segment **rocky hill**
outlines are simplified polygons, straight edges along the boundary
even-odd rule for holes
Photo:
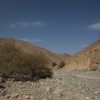
[[[8,43],[9,44],[15,44],[16,47],[20,47],[24,52],[36,55],[42,54],[49,60],[50,64],[53,62],[59,63],[60,62],[65,60],[66,64],[67,71],[69,68],[69,70],[73,69],[86,70],[93,70],[100,69],[100,40],[98,40],[83,50],[76,54],[72,56],[68,54],[57,54],[43,48],[39,47],[35,45],[33,45],[30,43],[20,40],[13,39],[1,38],[0,40],[0,44]]]
[[[74,69],[85,70],[85,69],[92,70],[100,69],[100,40],[98,40],[92,44],[91,45],[80,52],[76,54],[71,58],[68,60],[70,61],[66,60],[66,66],[69,68],[73,69],[74,67]],[[71,63],[68,63],[69,62]]]
[[[12,79],[6,79],[2,77],[0,77],[0,100],[100,100],[100,72],[98,71],[88,71],[84,69],[90,69],[92,70],[99,69],[100,63],[100,40],[97,41],[91,45],[80,52],[76,54],[72,57],[70,55],[64,54],[64,56],[62,55],[56,54],[49,51],[45,49],[35,46],[31,45],[31,44],[20,40],[10,39],[0,39],[0,44],[7,43],[13,43],[17,46],[22,48],[21,49],[25,52],[33,54],[38,54],[43,53],[51,62],[56,61],[60,61],[66,59],[66,70],[62,68],[62,70],[53,70],[53,74],[52,78],[49,78],[41,79],[37,81],[33,80],[34,81],[24,81],[26,82],[20,81],[15,81]],[[86,71],[80,71],[76,70],[68,71],[68,69],[83,69]]]
[[[72,56],[68,54],[57,54],[45,49],[41,47],[35,46],[37,45],[31,45],[33,44],[20,40],[12,39],[4,38],[0,38],[0,44],[8,43],[9,44],[13,44],[17,47],[19,47],[25,52],[31,54],[37,55],[42,54],[48,59],[51,64],[53,62],[60,63],[58,62],[66,59]]]

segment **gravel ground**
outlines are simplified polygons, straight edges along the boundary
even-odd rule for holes
[[[54,72],[54,75],[52,79],[46,78],[48,79],[42,79],[36,82],[29,82],[31,81],[25,82],[18,82],[8,81],[5,83],[3,83],[3,86],[7,87],[3,89],[0,89],[0,100],[100,100],[100,72],[96,71],[90,71],[92,72],[86,71],[74,71],[66,72],[62,71],[60,72]]]

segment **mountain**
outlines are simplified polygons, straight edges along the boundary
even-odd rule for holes
[[[25,52],[31,54],[37,55],[42,54],[48,59],[50,63],[54,62],[59,63],[59,62],[68,58],[72,56],[68,54],[57,54],[43,48],[35,45],[33,45],[30,43],[20,40],[5,38],[0,38],[0,44],[6,44],[4,43],[13,44],[17,47],[19,47]]]
[[[72,57],[69,59],[69,60],[70,63],[69,64],[67,59],[66,62],[67,64],[65,65],[69,68],[74,69],[84,70],[88,69],[89,70],[93,70],[100,69],[100,40],[98,40],[92,44],[80,52],[76,54]]]
[[[35,55],[43,54],[48,60],[50,65],[51,64],[54,62],[58,63],[59,65],[59,62],[64,61],[66,62],[66,65],[65,65],[67,69],[68,71],[68,69],[72,70],[70,69],[86,70],[93,70],[100,69],[100,39],[95,42],[89,46],[87,47],[83,50],[72,56],[68,54],[60,54],[54,53],[48,50],[47,50],[44,48],[31,44],[31,43],[20,40],[5,38],[0,38],[0,44],[6,44],[4,43],[13,44],[17,47],[19,47],[26,53],[27,53]]]

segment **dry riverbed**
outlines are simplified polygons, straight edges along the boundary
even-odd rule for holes
[[[71,71],[69,72],[63,71],[59,72],[54,72],[53,78],[52,79],[46,78],[48,79],[42,79],[36,82],[29,82],[31,81],[24,82],[20,82],[6,81],[6,83],[0,83],[6,88],[0,88],[0,100],[100,100],[100,72],[96,71]]]

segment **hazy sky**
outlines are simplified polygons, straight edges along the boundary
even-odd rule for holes
[[[40,46],[57,53],[65,53],[74,54],[77,52],[81,50],[96,40],[100,38],[100,0],[0,0],[0,37],[5,38],[11,38],[22,39],[22,40],[31,42],[33,44]]]

